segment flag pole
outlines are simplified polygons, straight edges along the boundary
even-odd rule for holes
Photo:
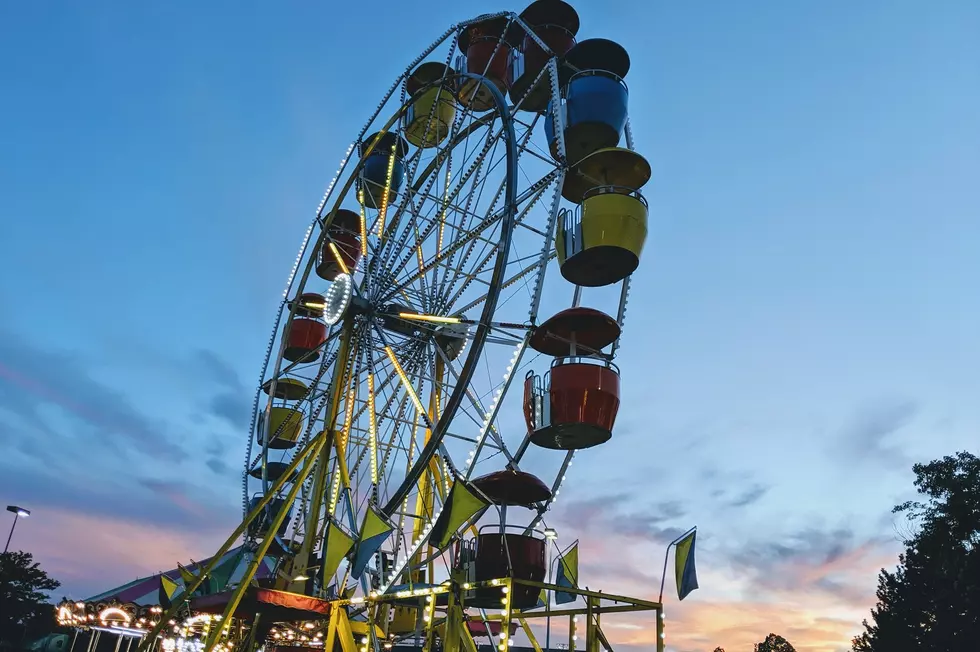
[[[665,551],[665,558],[663,567],[662,578],[658,602],[662,605],[665,582],[670,549],[675,546],[679,542],[696,530],[696,526],[694,526],[669,543]]]

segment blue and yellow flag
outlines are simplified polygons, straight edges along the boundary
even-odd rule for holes
[[[452,540],[453,535],[474,516],[489,507],[489,502],[472,490],[467,483],[461,480],[456,480],[451,488],[441,512],[433,525],[429,539],[430,546],[437,549],[441,549],[447,546]]]
[[[694,590],[699,588],[696,574],[695,555],[696,529],[693,529],[690,533],[677,542],[675,548],[675,578],[678,595],[678,599],[682,600]]]
[[[367,509],[364,520],[362,524],[350,572],[352,579],[358,579],[362,575],[370,560],[378,551],[394,529],[381,515],[372,508]]]
[[[342,560],[348,555],[355,543],[355,539],[336,524],[332,518],[328,524],[326,540],[323,553],[322,578],[325,586],[336,572]]]
[[[167,608],[172,605],[172,599],[179,588],[177,582],[176,582],[165,575],[160,575],[160,586],[158,596],[159,604]]]
[[[560,587],[577,588],[578,576],[578,541],[575,541],[565,552],[560,555],[556,572],[555,584]],[[570,602],[574,602],[577,596],[575,594],[561,591],[555,591],[555,604],[565,604]]]

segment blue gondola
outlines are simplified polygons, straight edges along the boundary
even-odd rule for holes
[[[589,39],[576,44],[567,54],[561,72],[564,100],[562,106],[565,118],[565,143],[567,160],[573,163],[598,150],[618,145],[625,129],[628,113],[628,89],[624,80],[630,66],[629,55],[622,46],[606,39]],[[554,130],[554,120],[549,106],[545,127],[553,155],[557,153]]]
[[[404,180],[404,169],[403,160],[409,150],[409,146],[405,139],[389,132],[384,134],[376,133],[365,138],[359,145],[359,152],[362,157],[367,149],[375,140],[379,140],[364,163],[358,179],[358,189],[363,198],[364,205],[369,208],[380,208],[388,180],[389,168],[391,169],[391,183],[388,202],[393,201]]]

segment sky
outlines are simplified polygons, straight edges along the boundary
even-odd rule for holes
[[[677,652],[746,651],[772,631],[787,637],[800,652],[843,651],[873,604],[877,569],[895,565],[906,526],[889,509],[913,495],[911,464],[976,446],[980,429],[980,316],[975,285],[980,275],[980,4],[966,0],[924,4],[913,0],[698,2],[580,0],[581,36],[613,37],[631,52],[630,113],[637,147],[652,163],[650,230],[644,259],[634,278],[622,350],[623,402],[613,441],[578,457],[553,516],[564,542],[580,538],[582,584],[655,599],[666,545],[677,532],[697,524],[700,589],[680,604],[667,580],[667,648]],[[211,553],[240,519],[240,479],[251,402],[271,323],[298,245],[340,157],[388,86],[414,57],[453,22],[509,6],[486,2],[440,3],[441,10],[418,11],[414,4],[367,0],[357,3],[170,2],[4,3],[0,6],[0,307],[0,500],[33,510],[18,527],[11,547],[30,550],[76,599]],[[603,625],[624,650],[653,650],[652,619],[636,616]]]

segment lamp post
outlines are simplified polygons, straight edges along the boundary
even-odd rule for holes
[[[5,555],[8,551],[12,536],[17,523],[18,518],[30,516],[30,511],[21,507],[13,505],[7,505],[6,510],[14,514],[14,518],[10,532],[4,550]]]
[[[549,583],[553,583],[551,570],[552,562],[552,547],[556,545],[555,542],[558,537],[557,531],[552,528],[545,528],[544,535],[546,540],[547,552],[547,562],[548,575],[546,579]],[[546,639],[545,652],[550,652],[550,642],[551,620],[550,612],[546,619]],[[546,593],[546,613],[550,611],[550,606],[552,591],[548,590]]]

